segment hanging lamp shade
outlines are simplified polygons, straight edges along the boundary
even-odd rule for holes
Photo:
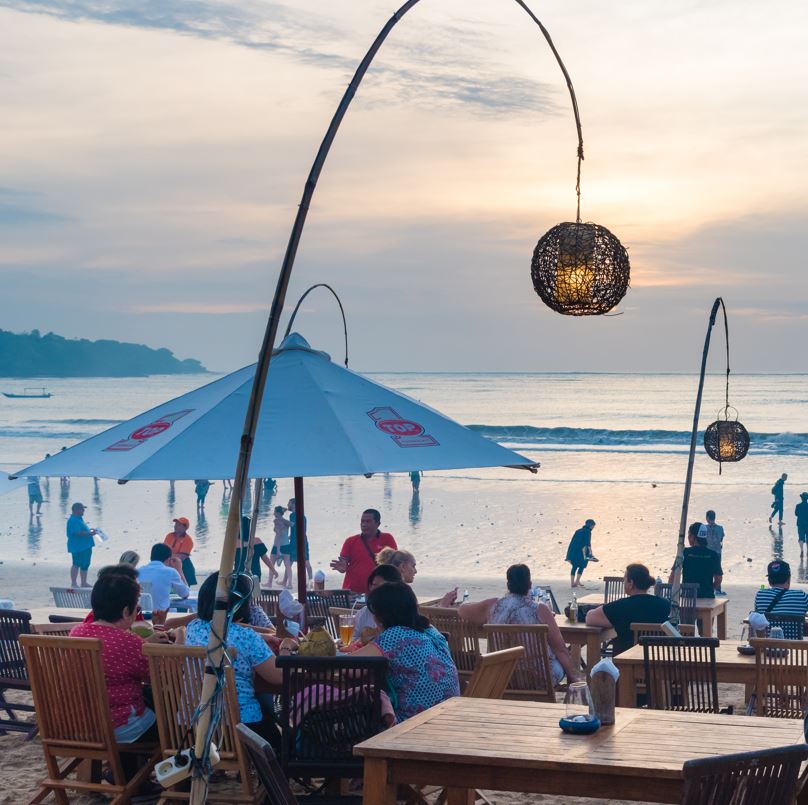
[[[628,290],[630,278],[630,266],[627,252],[618,239],[606,228],[593,223],[567,222],[555,226],[540,239],[534,251],[531,267],[531,275],[535,291],[547,306],[559,313],[572,316],[601,315],[611,311],[622,299]]]
[[[746,456],[750,445],[750,438],[747,430],[744,425],[735,419],[726,418],[715,421],[708,426],[704,434],[704,446],[707,453],[712,459],[720,463],[740,461]]]

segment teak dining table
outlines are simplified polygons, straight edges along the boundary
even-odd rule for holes
[[[564,704],[477,699],[456,696],[356,746],[354,752],[364,758],[364,805],[395,805],[397,784],[440,785],[447,789],[448,805],[470,805],[475,789],[618,799],[646,802],[677,803],[682,799],[682,763],[694,758],[784,746],[802,739],[802,720],[758,718],[616,708],[615,725],[602,727],[593,736],[570,736],[559,730],[559,719],[565,715]]]

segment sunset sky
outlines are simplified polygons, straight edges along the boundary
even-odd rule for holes
[[[341,294],[348,316],[353,368],[382,371],[696,371],[712,298],[722,294],[729,310],[735,371],[808,371],[803,352],[808,330],[808,202],[803,182],[808,174],[808,4],[790,0],[777,3],[629,0],[536,3],[533,7],[553,36],[576,86],[585,141],[582,217],[612,229],[630,251],[633,285],[615,318],[566,319],[544,307],[532,289],[529,272],[534,243],[551,225],[574,218],[576,133],[564,80],[540,32],[516,4],[505,0],[423,0],[396,27],[371,68],[339,132],[316,193],[290,288],[288,309],[309,284],[328,281]],[[141,342],[200,359],[211,369],[232,370],[255,359],[293,217],[315,152],[355,66],[395,6],[380,0],[238,0],[0,0],[0,328]],[[316,345],[338,355],[342,331],[332,299],[310,295],[297,328]]]

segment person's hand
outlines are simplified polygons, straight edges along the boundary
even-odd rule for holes
[[[345,573],[348,568],[348,563],[346,559],[339,557],[338,559],[334,560],[330,563],[330,568],[337,571],[341,573]]]
[[[280,642],[279,653],[282,656],[288,656],[297,651],[299,647],[297,641],[291,638],[285,638]]]
[[[181,561],[178,556],[173,555],[166,561],[166,565],[173,568],[179,572],[181,572],[182,565]]]
[[[446,593],[440,600],[439,606],[446,607],[450,607],[457,606],[459,602],[457,600],[458,592],[458,588],[456,587],[453,589]]]
[[[151,636],[145,638],[144,642],[163,644],[167,644],[172,642],[169,632],[164,630],[155,630]]]

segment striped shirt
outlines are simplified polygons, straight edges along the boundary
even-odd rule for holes
[[[774,615],[792,615],[804,617],[808,611],[808,593],[798,589],[787,589],[769,614]],[[774,598],[782,588],[759,589],[755,598],[755,612],[764,613]]]

